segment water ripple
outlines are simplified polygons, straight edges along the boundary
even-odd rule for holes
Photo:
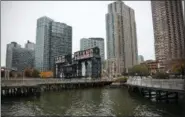
[[[3,100],[1,107],[1,114],[5,116],[36,116],[43,115],[47,116],[56,115],[60,116],[64,115],[77,116],[158,116],[162,117],[164,116],[168,117],[177,116],[183,116],[182,110],[181,106],[177,105],[163,104],[158,104],[147,101],[146,99],[135,96],[131,96],[126,89],[109,89],[98,88],[94,89],[71,90],[59,92],[51,92],[43,93],[40,98],[36,98],[16,100]]]

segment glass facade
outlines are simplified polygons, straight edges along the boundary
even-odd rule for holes
[[[21,48],[21,45],[20,45],[15,42],[11,42],[10,44],[7,44],[6,59],[6,67],[8,68],[12,68],[12,64],[13,54],[13,48]]]
[[[6,62],[6,67],[9,68],[14,68],[18,71],[22,71],[26,69],[27,68],[33,68],[34,66],[34,59],[35,57],[34,50],[26,48],[21,48],[21,46],[15,42],[11,42],[10,44],[7,44]]]
[[[54,58],[57,56],[68,54],[71,54],[72,52],[72,27],[65,24],[64,23],[56,22],[51,19],[47,17],[42,17],[37,20],[37,35],[36,40],[35,65],[36,69],[37,69],[40,71],[45,71],[54,70]]]
[[[22,71],[26,69],[27,68],[33,68],[34,66],[34,50],[32,50],[24,48],[14,48],[13,51],[12,67],[17,69],[18,71]]]

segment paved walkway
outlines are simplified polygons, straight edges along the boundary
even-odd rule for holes
[[[184,91],[184,79],[158,79],[146,78],[142,78],[142,79],[139,77],[129,77],[126,84],[129,85],[141,87],[151,88],[158,89],[167,90],[171,90]]]

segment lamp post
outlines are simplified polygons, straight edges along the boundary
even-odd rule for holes
[[[23,69],[22,78],[22,85],[23,83],[24,75],[24,71]]]
[[[22,80],[24,80],[25,74],[25,70],[23,70],[23,75]]]

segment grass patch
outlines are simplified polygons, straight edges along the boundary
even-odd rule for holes
[[[118,77],[118,78],[113,81],[115,82],[126,82],[128,78],[126,77]]]

